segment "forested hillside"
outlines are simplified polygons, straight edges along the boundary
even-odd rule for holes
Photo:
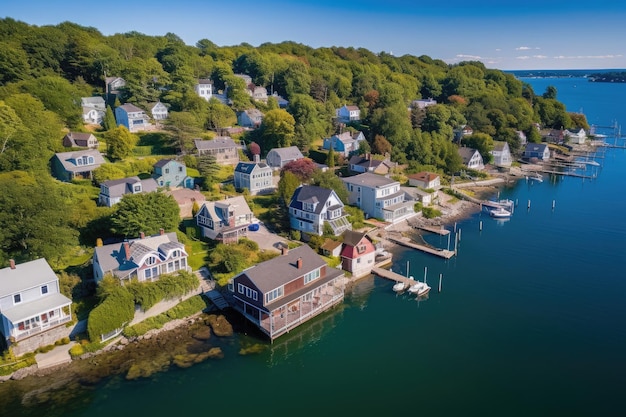
[[[104,95],[105,77],[122,77],[127,83],[116,102],[108,103],[111,109],[125,101],[143,108],[149,103],[159,101],[169,106],[170,116],[164,127],[166,143],[158,142],[158,146],[183,154],[193,149],[193,139],[236,123],[236,111],[256,107],[263,111],[280,110],[274,97],[266,103],[256,102],[245,92],[245,82],[234,74],[248,74],[255,85],[263,86],[289,101],[286,111],[293,119],[293,132],[281,136],[280,146],[296,145],[305,153],[339,128],[333,121],[336,109],[348,103],[360,107],[362,121],[354,127],[365,132],[373,154],[390,153],[392,161],[408,165],[408,170],[427,169],[443,173],[457,172],[461,166],[453,131],[466,124],[478,135],[476,141],[488,149],[493,140],[507,141],[513,150],[519,149],[518,131],[523,131],[531,142],[540,140],[533,123],[555,128],[573,127],[574,122],[554,93],[541,96],[510,74],[487,68],[480,62],[465,62],[452,66],[430,56],[396,56],[348,47],[314,48],[291,42],[277,44],[221,46],[203,38],[193,46],[187,45],[175,34],[149,36],[134,32],[104,36],[96,29],[67,22],[54,26],[37,27],[8,18],[0,20],[0,266],[10,258],[22,261],[45,256],[58,269],[67,264],[67,257],[86,256],[98,237],[105,238],[116,210],[96,205],[97,187],[57,182],[50,176],[50,160],[54,153],[63,151],[62,138],[68,130],[83,131],[80,97]],[[276,145],[276,128],[286,124],[284,112],[275,112],[275,117],[241,139],[259,144],[263,155]],[[201,99],[193,89],[199,78],[210,78],[217,89],[227,94],[231,105]],[[120,139],[109,113],[103,128],[95,132],[105,141]],[[438,104],[422,110],[410,107],[413,100],[432,97]],[[141,166],[130,165],[116,177],[143,172]],[[144,137],[139,145],[157,145]],[[123,160],[124,154],[109,154]]]

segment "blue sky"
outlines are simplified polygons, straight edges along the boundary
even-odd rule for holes
[[[174,1],[114,0],[98,3],[73,0],[1,0],[0,15],[38,26],[56,24],[66,21],[96,28],[105,35],[135,31],[151,35],[176,34],[191,46],[201,39],[208,39],[220,46],[235,45],[245,42],[257,46],[265,42],[293,41],[314,47],[344,46],[363,47],[375,53],[383,51],[396,55],[426,55],[450,64],[466,60],[480,60],[489,68],[505,70],[540,69],[626,69],[626,4],[620,1],[534,0],[515,1],[503,0],[365,0],[361,1],[287,0]]]

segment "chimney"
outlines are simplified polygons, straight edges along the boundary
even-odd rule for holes
[[[283,255],[287,255],[289,250],[287,246],[286,245],[282,245],[284,246],[281,246],[281,254]]]
[[[301,257],[299,257],[297,261],[297,267],[298,269],[302,269],[302,264],[303,262]]]
[[[159,231],[160,235],[164,235],[164,233],[165,233],[163,228],[159,228],[161,229]]]
[[[145,234],[142,230],[140,233],[140,239],[144,239],[145,238]]]
[[[258,154],[254,154],[253,156],[253,160],[255,163],[259,163],[260,161],[260,155]]]
[[[126,261],[130,261],[130,251],[129,242],[125,241],[123,245],[124,247],[125,257]]]
[[[15,260],[13,259],[11,259],[9,260],[10,264],[10,268],[12,269],[16,269],[16,267]]]

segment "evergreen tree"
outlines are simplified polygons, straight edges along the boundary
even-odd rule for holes
[[[103,121],[103,125],[104,129],[108,131],[113,129],[117,127],[116,122],[116,120],[112,109],[111,106],[107,105],[105,115]]]

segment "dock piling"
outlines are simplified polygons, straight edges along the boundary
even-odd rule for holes
[[[439,279],[438,291],[440,294],[442,287],[442,275],[440,272]]]

